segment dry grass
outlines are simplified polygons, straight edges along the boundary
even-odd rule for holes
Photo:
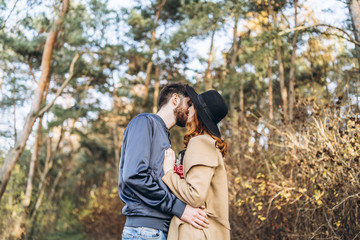
[[[282,123],[270,123],[260,118],[249,118],[246,127],[237,129],[237,126],[232,126],[231,150],[227,161],[229,173],[229,181],[231,205],[231,211],[232,239],[356,239],[360,237],[359,213],[360,193],[359,177],[360,171],[360,119],[349,112],[345,113],[346,108],[340,107],[341,103],[329,106],[318,106],[312,101],[305,101],[298,105],[298,115],[295,121],[286,125]]]

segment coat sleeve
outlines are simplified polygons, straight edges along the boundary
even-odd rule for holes
[[[150,173],[150,169],[149,165],[152,136],[152,125],[147,117],[141,116],[143,117],[137,117],[132,124],[127,133],[130,137],[127,138],[126,145],[126,151],[124,159],[124,170],[121,177],[126,186],[140,199],[149,206],[161,209],[163,212],[181,217],[185,208],[185,204],[178,199],[171,193],[163,189],[153,177]],[[141,150],[139,150],[139,146],[141,146]]]
[[[190,141],[184,157],[184,174],[185,178],[181,179],[179,175],[170,170],[166,173],[162,179],[175,195],[186,203],[193,207],[199,207],[204,205],[210,186],[213,175],[218,164],[218,155],[215,147],[215,143],[212,139],[196,137]]]

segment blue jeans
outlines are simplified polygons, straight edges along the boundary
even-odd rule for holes
[[[122,240],[131,240],[129,239],[138,240],[149,240],[147,239],[166,240],[167,238],[167,233],[164,233],[163,231],[151,228],[143,227],[129,227],[125,226],[123,230],[122,236]]]

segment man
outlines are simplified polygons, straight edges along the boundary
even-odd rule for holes
[[[208,227],[208,220],[205,212],[198,208],[193,208],[176,198],[162,181],[163,174],[163,162],[165,150],[171,147],[169,137],[169,129],[176,125],[184,127],[187,120],[191,103],[190,99],[187,95],[185,85],[177,83],[173,83],[164,87],[160,93],[159,102],[160,111],[156,114],[142,113],[135,117],[128,125],[124,132],[119,169],[119,193],[120,197],[125,204],[123,210],[123,214],[127,217],[123,234],[123,240],[128,239],[147,239],[156,237],[156,239],[166,239],[170,221],[173,215],[174,215],[200,229]]]

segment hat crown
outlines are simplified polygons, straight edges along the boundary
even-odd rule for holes
[[[226,115],[228,112],[228,108],[224,100],[220,94],[216,90],[211,90],[207,91],[199,95],[193,88],[186,84],[186,91],[192,101],[195,108],[197,112],[198,116],[211,133],[217,137],[221,137],[220,131],[217,125]]]
[[[228,108],[224,100],[220,94],[216,91],[214,90],[210,90],[198,95],[200,99],[202,99],[205,104],[205,109],[211,120],[213,120],[216,124],[220,122],[227,114],[228,112]]]

